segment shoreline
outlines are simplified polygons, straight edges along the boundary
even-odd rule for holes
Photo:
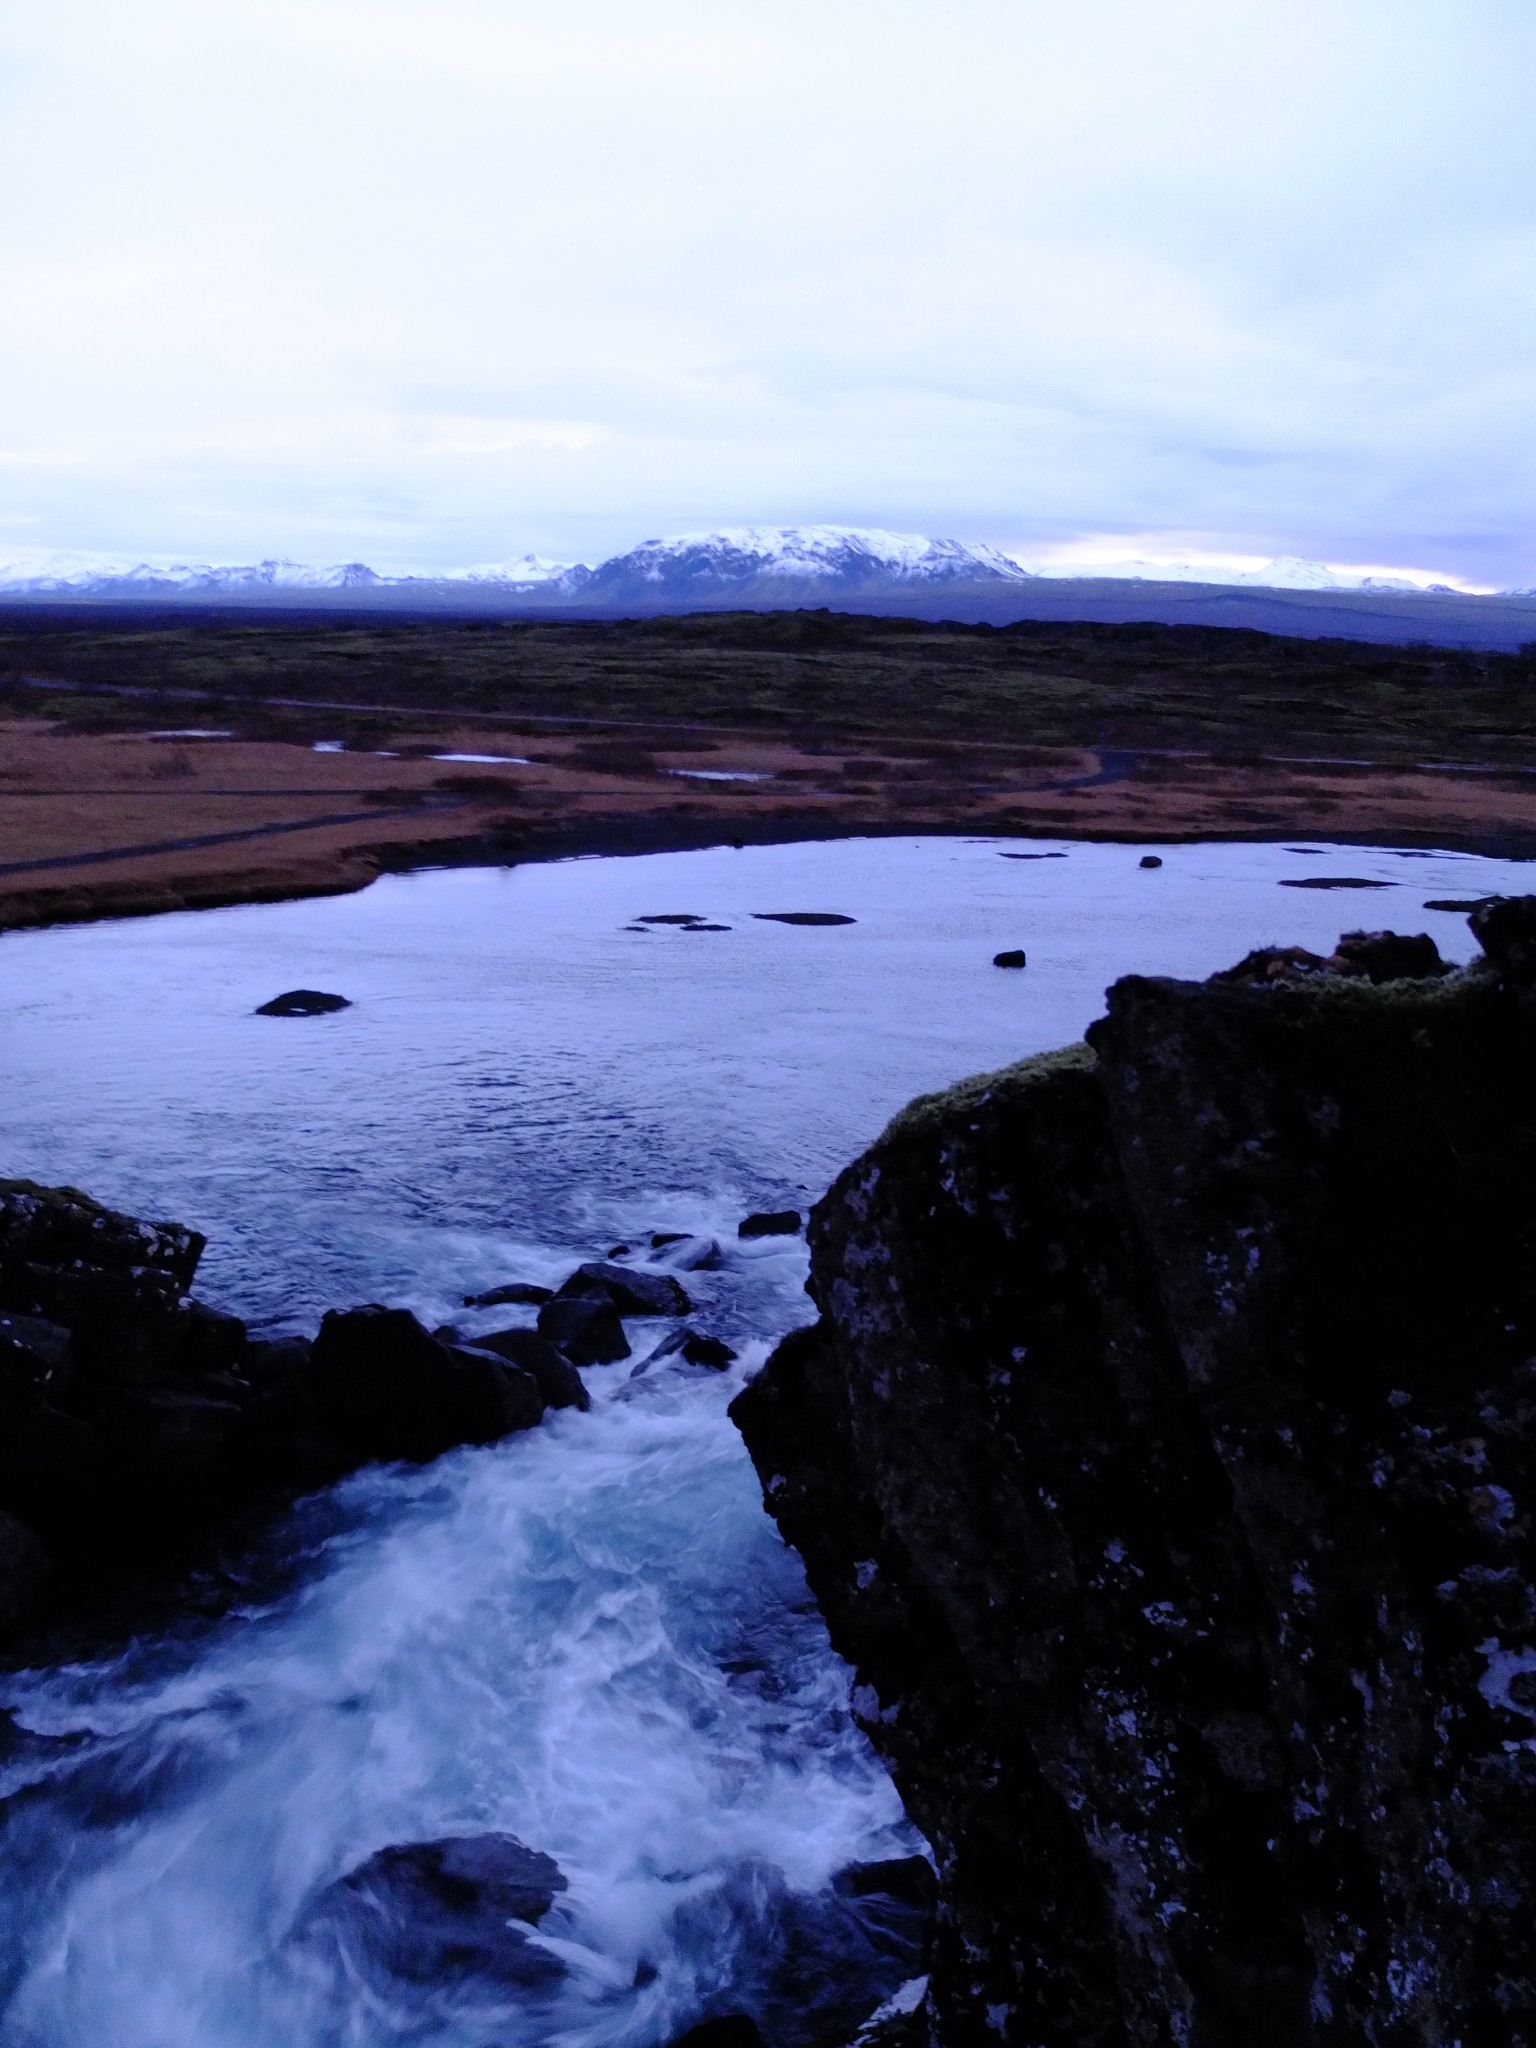
[[[450,868],[510,868],[574,859],[638,857],[653,854],[850,839],[975,837],[1151,847],[1191,844],[1279,844],[1301,838],[1334,845],[1461,853],[1514,861],[1536,861],[1536,832],[1437,833],[1418,831],[1280,828],[1193,830],[991,827],[984,819],[888,823],[864,817],[795,814],[776,818],[688,820],[617,813],[535,831],[522,838],[497,830],[465,838],[357,848],[327,861],[322,872],[236,872],[206,882],[192,877],[115,882],[111,879],[0,892],[0,937],[14,931],[50,929],[186,912],[289,902],[360,892],[385,876],[425,873]]]

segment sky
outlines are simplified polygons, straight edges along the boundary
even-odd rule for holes
[[[1524,0],[635,0],[53,0],[0,16],[0,561],[40,548],[208,560],[365,560],[382,570],[446,568],[534,554],[594,561],[652,536],[738,524],[848,523],[986,541],[1039,560],[1278,555],[1435,572],[1485,586],[1536,585],[1536,6]]]

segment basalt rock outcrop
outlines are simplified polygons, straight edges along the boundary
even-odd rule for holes
[[[257,1340],[241,1321],[188,1298],[205,1239],[180,1225],[146,1223],[106,1208],[76,1190],[0,1181],[0,1639],[79,1601],[94,1609],[151,1575],[182,1570],[206,1540],[376,1459],[428,1460],[459,1444],[484,1444],[537,1423],[549,1406],[586,1406],[586,1392],[571,1359],[531,1332],[496,1332],[480,1343],[449,1329],[434,1337],[407,1310],[367,1307],[325,1316],[317,1339]]]
[[[1536,898],[1475,911],[1483,959],[1452,974],[1419,943],[1359,934],[1327,960],[1273,949],[1202,985],[1130,976],[1115,985],[1087,1043],[914,1103],[818,1204],[809,1233],[818,1323],[790,1336],[732,1407],[783,1535],[801,1552],[836,1645],[858,1670],[853,1704],[936,1851],[941,1882],[929,1993],[903,2039],[1040,2048],[1530,2044],[1536,2027]]]

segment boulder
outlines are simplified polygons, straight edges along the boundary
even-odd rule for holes
[[[597,1297],[582,1296],[553,1299],[539,1310],[537,1329],[575,1365],[593,1365],[618,1361],[631,1354],[618,1311],[607,1295]]]
[[[590,1396],[575,1365],[543,1334],[524,1328],[510,1328],[468,1339],[478,1349],[492,1353],[532,1376],[547,1409],[573,1407],[586,1412],[591,1406]]]
[[[737,1353],[720,1338],[684,1328],[668,1336],[636,1369],[632,1377],[638,1377],[655,1364],[680,1355],[687,1363],[722,1371],[736,1359]]]
[[[1433,938],[1426,934],[1403,935],[1388,931],[1358,931],[1342,935],[1329,964],[1342,974],[1362,977],[1376,984],[1399,980],[1420,980],[1444,977],[1453,971],[1452,964],[1441,958]]]
[[[554,1290],[534,1283],[518,1281],[504,1284],[481,1293],[464,1297],[464,1306],[481,1307],[512,1305],[528,1305],[537,1306],[552,1298]]]
[[[305,1017],[335,1013],[352,1006],[351,1000],[336,994],[306,989],[299,989],[286,992],[259,1006],[254,1014],[281,1017]]]
[[[746,1217],[738,1226],[738,1236],[743,1239],[798,1235],[803,1221],[799,1212],[787,1210],[776,1212],[757,1212]]]
[[[511,1989],[537,1990],[561,1979],[565,1968],[554,1952],[529,1938],[568,1884],[555,1861],[505,1833],[488,1834],[383,1848],[322,1894],[308,1932],[329,1934],[352,1966],[425,1985],[440,1985],[467,1977],[483,1978]]]
[[[489,1353],[452,1349],[436,1341],[408,1311],[371,1305],[354,1310],[326,1314],[314,1344],[310,1376],[318,1418],[334,1437],[368,1457],[424,1462],[459,1444],[487,1444],[533,1421],[521,1375]]]
[[[1142,870],[1152,870],[1160,868],[1163,864],[1162,858],[1158,856],[1149,854],[1142,857],[1138,864]]]
[[[1190,983],[1127,976],[1089,1042],[917,1102],[829,1190],[809,1229],[817,1323],[790,1336],[732,1406],[782,1534],[799,1549],[836,1649],[856,1666],[853,1704],[943,1872],[922,2039],[1010,2048],[1152,2048],[1159,2043],[1500,2042],[1536,2039],[1536,1365],[1536,899],[1475,912],[1487,958],[1469,971],[1385,982],[1329,967]]]
[[[645,1316],[668,1316],[688,1314],[693,1304],[680,1283],[669,1274],[650,1272],[605,1261],[583,1263],[558,1289],[556,1299],[606,1297],[622,1315]]]
[[[993,966],[1009,969],[1024,969],[1027,964],[1027,955],[1023,948],[1001,951],[993,957]]]

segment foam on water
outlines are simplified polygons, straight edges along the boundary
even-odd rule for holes
[[[1139,871],[1139,848],[1069,846],[1060,861],[1015,860],[1019,843],[914,840],[749,849],[399,878],[354,897],[0,938],[8,1070],[4,1167],[213,1230],[203,1293],[246,1314],[309,1327],[321,1306],[369,1298],[407,1303],[437,1322],[471,1292],[514,1277],[550,1281],[611,1242],[670,1227],[722,1235],[722,1267],[685,1275],[697,1316],[744,1352],[730,1375],[626,1364],[590,1374],[595,1408],[424,1469],[371,1469],[299,1510],[279,1545],[313,1550],[312,1570],[284,1594],[95,1664],[0,1681],[22,1735],[0,1765],[0,2039],[7,2048],[506,2048],[537,2041],[650,2048],[709,2010],[755,2010],[775,2044],[795,2048],[835,2011],[856,2017],[896,1990],[906,1959],[839,1916],[827,1883],[846,1862],[908,1853],[916,1838],[847,1709],[848,1677],[772,1524],[724,1406],[775,1335],[805,1317],[803,1247],[730,1235],[745,1208],[805,1203],[911,1094],[1078,1035],[1121,970],[1205,973],[1268,939],[1325,946],[1350,923],[1429,929],[1456,958],[1473,950],[1462,919],[1420,909],[1424,897],[1521,889],[1514,864],[1344,849],[1165,847],[1162,870]],[[539,1930],[567,1967],[554,1988],[514,1994],[481,1979],[408,1986],[362,1972],[314,1934],[320,1894],[384,1845],[503,1830],[555,1857],[571,1883]],[[355,1008],[295,1022],[252,1017],[256,1003],[291,985],[338,988]],[[1397,884],[1361,895],[1278,890],[1279,879],[1331,872]],[[732,930],[624,932],[638,914],[688,910]],[[856,925],[811,929],[754,921],[753,911],[840,910]],[[1023,944],[1025,975],[993,970],[992,952]],[[672,1326],[631,1323],[638,1356]]]

